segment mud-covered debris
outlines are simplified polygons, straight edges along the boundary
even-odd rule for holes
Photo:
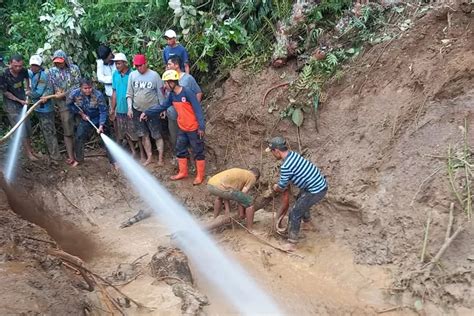
[[[151,216],[151,211],[139,210],[138,213],[127,220],[120,225],[120,228],[123,228],[128,227],[138,222]]]
[[[158,281],[163,281],[172,286],[173,293],[182,299],[182,303],[181,310],[183,311],[183,315],[198,315],[200,312],[203,306],[208,304],[208,300],[206,296],[201,294],[198,290],[193,287],[193,280],[187,257],[182,251],[177,248],[159,246],[158,251],[152,258],[150,265],[152,274]]]
[[[177,248],[159,246],[157,253],[153,255],[150,265],[151,265],[151,272],[153,276],[159,280],[163,280],[169,284],[174,284],[179,280],[193,285],[193,280],[190,268],[189,268],[187,256],[182,251]]]
[[[205,295],[202,294],[190,285],[182,283],[178,283],[174,285],[172,289],[174,294],[182,299],[182,303],[181,310],[183,311],[183,315],[198,315],[202,308],[204,306],[209,304],[208,299]]]

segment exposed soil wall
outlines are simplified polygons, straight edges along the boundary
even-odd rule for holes
[[[36,225],[21,218],[11,210],[6,201],[6,197],[2,192],[0,196],[0,260],[1,264],[0,283],[0,315],[79,315],[83,314],[88,306],[83,290],[79,288],[73,276],[61,265],[60,260],[48,254],[48,250],[56,248],[56,244],[44,230]]]
[[[398,39],[375,46],[344,69],[344,78],[329,85],[317,118],[317,126],[308,114],[300,131],[301,139],[299,143],[296,127],[288,120],[280,121],[278,111],[268,114],[268,107],[262,105],[263,94],[271,87],[296,77],[294,64],[279,70],[267,69],[254,76],[238,70],[231,73],[215,101],[208,106],[209,125],[208,132],[209,145],[219,171],[232,166],[247,167],[257,165],[263,169],[264,182],[276,181],[277,162],[263,152],[265,139],[278,134],[287,137],[293,149],[301,151],[319,166],[328,177],[330,188],[328,196],[323,204],[313,210],[319,232],[342,239],[353,248],[357,262],[369,264],[396,264],[401,272],[414,267],[419,261],[425,224],[429,211],[433,217],[428,246],[428,258],[434,256],[444,241],[450,202],[456,202],[447,179],[446,158],[448,147],[459,148],[463,145],[463,134],[459,127],[467,120],[469,148],[474,146],[474,122],[473,118],[474,90],[474,48],[472,15],[459,12],[451,13],[449,27],[446,17],[432,12],[418,21],[415,27]],[[450,304],[457,302],[473,308],[472,277],[473,262],[468,258],[473,255],[474,228],[470,225],[457,239],[448,250],[442,260],[444,271],[436,270],[436,275],[449,283],[459,282],[459,287],[454,295],[440,288],[435,298]],[[284,87],[270,92],[268,101],[281,110],[288,104]],[[465,221],[465,216],[457,203],[455,213],[455,226]],[[464,269],[470,277],[447,280],[458,269]]]

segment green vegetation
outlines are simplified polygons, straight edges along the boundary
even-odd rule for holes
[[[364,45],[379,43],[391,39],[396,35],[379,32],[387,25],[387,16],[400,8],[387,9],[378,4],[374,3],[358,7],[352,7],[352,2],[344,0],[324,0],[306,15],[306,20],[299,26],[303,31],[299,33],[300,41],[297,46],[303,48],[299,52],[306,62],[297,79],[290,84],[289,105],[279,113],[282,118],[288,117],[298,126],[302,125],[305,113],[316,113],[323,97],[322,90],[325,84],[330,80],[338,79],[343,75],[342,68],[343,63],[358,56]]]
[[[389,25],[394,25],[393,16],[401,18],[404,24],[399,29],[409,28],[412,22],[403,17],[404,7],[387,8],[375,3],[355,7],[351,0],[323,0],[318,4],[307,7],[301,6],[290,0],[237,0],[145,0],[121,1],[117,0],[5,0],[0,12],[0,26],[8,31],[0,36],[0,53],[9,54],[18,52],[28,57],[36,52],[43,54],[47,63],[54,50],[60,48],[66,51],[81,68],[83,73],[92,75],[95,66],[96,48],[102,43],[108,44],[113,50],[123,52],[130,58],[137,53],[145,53],[152,68],[162,71],[162,50],[166,44],[162,33],[172,27],[180,36],[180,40],[186,47],[190,55],[193,73],[202,83],[237,65],[257,69],[272,59],[297,57],[304,65],[297,80],[290,83],[289,104],[280,114],[282,118],[289,117],[298,127],[303,123],[304,113],[315,113],[324,97],[322,90],[327,81],[342,77],[342,63],[358,56],[365,44],[375,44],[394,38],[396,34],[389,32]]]
[[[33,1],[7,0],[0,13],[6,34],[2,34],[0,51],[10,54],[16,52],[29,56],[38,51],[46,56],[50,56],[55,49],[61,48],[71,55],[86,73],[92,73],[95,62],[95,49],[101,43],[106,43],[117,51],[121,51],[130,56],[140,52],[148,56],[151,66],[157,68],[163,67],[161,59],[161,53],[165,43],[162,35],[166,29],[172,28],[182,35],[180,39],[189,51],[193,72],[201,77],[206,76],[212,77],[219,71],[232,67],[243,60],[247,60],[249,64],[262,63],[268,58],[273,36],[273,25],[279,20],[287,17],[291,12],[291,1],[284,0],[272,1],[259,0],[233,1],[199,1],[185,0],[125,1],[105,0],[97,1],[59,0]]]

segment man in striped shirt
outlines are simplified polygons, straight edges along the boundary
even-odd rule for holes
[[[274,137],[269,142],[266,151],[271,152],[276,159],[284,161],[280,169],[280,178],[278,183],[273,186],[274,191],[283,192],[288,189],[290,181],[301,190],[300,191],[294,204],[289,213],[288,236],[288,242],[287,249],[290,251],[295,251],[302,219],[304,223],[310,224],[311,219],[310,212],[310,208],[322,200],[327,192],[328,185],[324,176],[321,172],[318,167],[295,152],[289,151],[287,146],[286,141],[283,137]]]

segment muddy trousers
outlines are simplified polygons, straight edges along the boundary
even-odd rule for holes
[[[58,142],[56,134],[55,121],[55,114],[52,110],[52,112],[45,112],[47,113],[40,112],[36,112],[37,117],[38,117],[42,133],[51,159],[56,160],[60,160],[61,156],[59,150]]]
[[[204,160],[205,158],[204,143],[204,139],[198,136],[198,130],[190,132],[184,131],[180,129],[177,135],[176,146],[175,151],[176,149],[176,156],[179,158],[189,158],[189,154],[188,147],[191,146],[194,156],[195,160]]]
[[[75,134],[74,145],[74,149],[76,160],[81,163],[84,159],[84,152],[85,142],[90,139],[92,135],[96,132],[93,126],[87,121],[81,120],[78,126]],[[100,139],[100,143],[102,147],[105,147],[107,157],[110,163],[114,163],[115,161],[103,142],[101,137],[99,135]],[[107,124],[105,124],[104,129],[104,134],[113,139],[111,135],[111,131]]]
[[[176,119],[171,119],[173,118],[168,117],[168,125],[169,135],[170,141],[172,148],[176,148],[177,135],[179,130]]]
[[[310,211],[311,207],[319,202],[323,199],[327,192],[327,187],[325,189],[317,193],[311,193],[307,191],[301,191],[298,195],[297,199],[294,204],[289,214],[288,237],[288,241],[292,243],[297,243],[301,224],[301,220],[308,222],[311,220]]]

